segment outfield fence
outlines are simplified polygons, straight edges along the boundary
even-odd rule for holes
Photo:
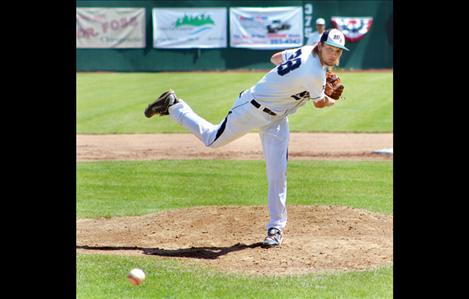
[[[360,40],[353,42],[347,42],[347,47],[351,50],[343,55],[340,66],[345,69],[374,69],[393,68],[393,0],[363,0],[359,1],[349,0],[312,1],[296,0],[276,0],[266,1],[236,0],[162,1],[138,0],[131,1],[105,0],[76,0],[77,8],[103,7],[110,8],[144,8],[144,45],[140,48],[117,49],[113,48],[76,48],[76,63],[77,71],[115,71],[134,72],[210,70],[257,69],[269,69],[271,65],[269,60],[270,56],[279,50],[265,49],[235,48],[230,46],[230,34],[227,34],[227,45],[223,48],[206,48],[170,49],[154,48],[152,18],[152,9],[157,8],[175,8],[194,7],[209,8],[252,7],[269,7],[294,6],[303,8],[304,34],[314,29],[314,21],[320,17],[326,19],[326,28],[332,28],[332,17],[371,17],[373,21],[369,30]],[[228,33],[231,25],[228,19],[226,26]]]

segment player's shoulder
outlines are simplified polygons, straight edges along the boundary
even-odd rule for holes
[[[311,59],[313,55],[313,50],[315,46],[315,44],[311,45],[305,45],[299,48],[301,50],[301,54],[303,62],[307,62],[307,61],[311,60]]]
[[[302,54],[312,54],[312,52],[315,46],[315,44],[313,45],[306,45],[302,47],[301,46]]]
[[[314,77],[314,80],[319,79],[317,80],[322,80],[322,79],[325,75],[325,71],[317,55],[313,53],[314,46],[308,46],[308,47],[304,49],[308,54],[307,53],[308,56],[304,58],[305,64],[307,64],[307,71],[310,76]]]

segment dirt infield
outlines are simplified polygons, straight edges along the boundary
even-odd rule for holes
[[[136,255],[152,255],[161,258],[170,258],[207,265],[223,271],[239,273],[269,275],[301,274],[316,272],[341,271],[357,271],[392,264],[393,257],[392,244],[392,231],[393,217],[359,209],[337,206],[301,206],[289,205],[288,210],[289,220],[281,248],[265,249],[259,246],[265,235],[265,225],[268,219],[268,209],[264,206],[251,206],[199,207],[166,211],[161,213],[135,217],[120,217],[105,219],[77,219],[77,251],[81,253],[92,253]]]
[[[193,134],[134,134],[112,135],[77,135],[77,161],[112,160],[148,160],[171,159],[224,159],[247,160],[257,160],[264,159],[260,139],[258,133],[250,133],[235,141],[220,148],[214,149],[206,148]],[[380,134],[348,133],[292,133],[290,137],[289,150],[289,160],[375,160],[392,159],[392,156],[373,154],[371,151],[393,147],[393,133]]]

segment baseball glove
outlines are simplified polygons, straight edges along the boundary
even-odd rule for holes
[[[344,89],[344,86],[341,80],[334,72],[328,71],[326,74],[326,81],[325,94],[331,98],[337,100],[340,98]]]

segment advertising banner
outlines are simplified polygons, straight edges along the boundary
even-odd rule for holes
[[[230,47],[262,49],[279,49],[299,47],[303,45],[303,11],[302,7],[272,7],[268,8],[248,7],[236,7],[230,9]]]
[[[145,8],[76,8],[76,48],[145,48]]]
[[[156,48],[227,48],[227,8],[153,8],[153,46]]]

